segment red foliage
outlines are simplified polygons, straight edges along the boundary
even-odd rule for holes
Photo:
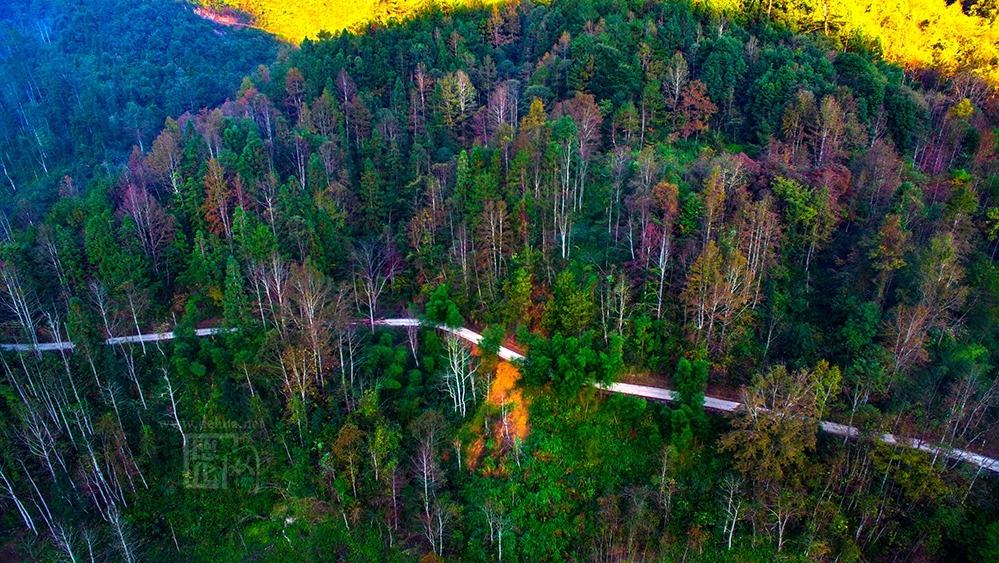
[[[682,120],[682,124],[680,128],[680,134],[683,139],[688,139],[691,135],[708,130],[708,120],[716,113],[718,108],[708,97],[705,85],[699,80],[694,80],[688,83],[681,94],[679,109]]]

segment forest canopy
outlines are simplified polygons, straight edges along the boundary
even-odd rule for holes
[[[306,38],[315,39],[322,33],[335,34],[343,30],[362,31],[370,25],[382,25],[408,20],[430,10],[446,9],[464,6],[480,7],[497,3],[497,0],[477,0],[473,3],[465,0],[238,0],[191,0],[202,6],[220,13],[229,13],[234,10],[251,16],[253,25],[297,44]]]
[[[252,31],[196,20],[185,4],[137,2],[142,14],[180,7],[193,44],[246,51],[179,51],[199,74],[184,83],[162,74],[161,48],[124,53],[123,37],[64,32],[50,43],[27,23],[4,28],[34,55],[2,59],[19,81],[5,91],[5,164],[11,186],[0,203],[0,343],[0,384],[0,557],[29,560],[658,561],[994,561],[999,550],[999,481],[993,471],[952,455],[965,450],[995,457],[999,432],[999,117],[994,89],[976,65],[896,64],[869,42],[774,16],[787,5],[760,6],[744,17],[686,2],[560,0],[428,11],[404,21],[322,36],[282,50]],[[615,381],[673,390],[669,404],[604,391]],[[98,77],[61,98],[39,78]],[[119,127],[129,96],[155,120]],[[125,21],[85,18],[92,4],[59,18],[132,30]],[[121,65],[120,77],[87,73],[90,56]],[[729,415],[707,411],[706,396],[740,403]],[[60,41],[84,53],[43,61]],[[171,30],[166,19],[147,29],[150,44]],[[483,335],[474,348],[456,335],[463,327]],[[855,429],[834,435],[820,420]],[[86,91],[108,95],[86,106]]]
[[[946,2],[942,0],[917,0],[889,3],[860,0],[833,0],[794,2],[727,0],[697,0],[693,4],[741,23],[768,22],[785,26],[798,33],[814,33],[830,37],[844,47],[876,49],[887,60],[901,65],[908,70],[931,70],[949,75],[961,72],[972,72],[993,86],[999,85],[999,28],[995,21],[999,14],[994,0],[977,0],[973,2]],[[236,9],[251,16],[254,25],[296,42],[308,38],[315,39],[322,32],[335,34],[342,30],[363,31],[367,26],[384,25],[413,18],[430,9],[489,6],[493,2],[477,0],[433,2],[427,0],[339,2],[313,0],[196,0],[203,6],[221,10]]]
[[[257,66],[273,61],[277,43],[257,30],[220,30],[197,16],[182,2],[150,0],[6,0],[0,8],[0,39],[5,49],[0,61],[0,103],[5,110],[0,113],[1,169],[4,189],[51,203],[64,176],[86,182],[102,166],[108,174],[126,160],[133,144],[146,149],[167,118],[222,103]]]

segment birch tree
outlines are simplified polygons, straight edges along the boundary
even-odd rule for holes
[[[472,362],[473,358],[471,352],[466,344],[456,336],[448,334],[445,341],[446,356],[444,369],[442,375],[445,389],[452,401],[454,412],[460,413],[462,419],[466,416],[469,405],[474,402],[478,393],[476,384],[477,374]]]
[[[438,81],[439,95],[439,110],[445,126],[457,135],[460,139],[464,139],[465,123],[472,112],[477,98],[477,93],[468,75],[462,69],[455,72],[447,74]]]
[[[731,550],[735,529],[740,517],[743,503],[741,493],[742,482],[741,478],[732,474],[728,474],[722,481],[720,493],[724,512],[723,533],[728,549]]]
[[[34,294],[25,283],[21,275],[12,263],[0,263],[0,278],[3,284],[3,302],[9,311],[14,315],[25,334],[30,339],[33,346],[38,347],[38,337],[36,331],[38,319],[41,309]]]
[[[412,462],[413,474],[422,508],[418,518],[424,529],[424,534],[435,554],[442,552],[443,531],[445,516],[436,493],[444,483],[444,474],[438,460],[438,450],[444,433],[444,419],[437,411],[430,410],[422,414],[413,424],[413,432],[417,442],[417,450]]]
[[[171,423],[181,435],[183,448],[186,453],[187,449],[187,437],[182,424],[178,406],[179,394],[173,385],[169,377],[167,370],[163,368],[162,372],[165,383],[165,387],[163,395],[167,400],[169,409],[168,413],[171,419]]]
[[[164,252],[173,239],[175,230],[173,217],[167,214],[147,189],[128,182],[124,190],[118,212],[133,219],[140,241],[142,250],[151,260],[155,273],[159,274]]]
[[[332,313],[331,295],[332,289],[325,277],[311,264],[292,267],[290,286],[293,311],[292,320],[299,338],[308,349],[313,371],[319,378],[320,385],[325,385],[325,373],[330,368],[329,349],[331,340],[329,329]]]
[[[354,263],[354,288],[358,301],[363,303],[367,311],[371,331],[374,332],[374,321],[379,299],[389,283],[393,280],[400,266],[399,261],[394,249],[382,241],[375,238],[359,242],[350,253]]]

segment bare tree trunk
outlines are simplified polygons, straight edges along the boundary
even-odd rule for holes
[[[134,550],[129,545],[131,540],[123,522],[117,507],[113,507],[109,514],[111,527],[117,537],[122,549],[122,554],[127,563],[131,563],[137,560]]]
[[[131,346],[129,346],[127,350],[123,344],[122,349],[124,353],[124,358],[128,369],[129,375],[135,384],[141,402],[143,406],[143,409],[148,410],[148,409],[141,386],[135,364],[135,359],[132,353]]]
[[[37,536],[38,532],[27,508],[20,499],[4,472],[0,468],[0,478],[3,482],[7,492],[6,496],[12,499],[26,527],[32,531]]]
[[[187,451],[187,445],[186,434],[184,431],[179,415],[177,404],[177,395],[170,380],[166,369],[162,369],[163,377],[166,383],[166,395],[170,403],[170,414],[173,419],[174,425],[181,435],[183,447],[185,452]]]
[[[142,339],[142,333],[139,321],[138,322],[137,297],[135,293],[135,289],[130,288],[125,291],[129,304],[129,306],[133,322],[136,329],[136,334],[139,338],[139,340],[144,356],[146,353],[146,349],[144,341]]]
[[[14,313],[22,327],[30,338],[33,346],[37,349],[38,341],[35,326],[35,318],[38,307],[34,299],[30,298],[19,275],[12,266],[8,265],[0,269],[0,274],[6,290],[6,297],[4,301],[8,308]]]
[[[734,533],[739,517],[742,502],[739,496],[741,485],[741,479],[732,475],[730,475],[723,480],[722,487],[722,491],[725,496],[725,521],[722,532],[726,535],[727,547],[731,551]]]

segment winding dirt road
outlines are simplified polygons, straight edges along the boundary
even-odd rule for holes
[[[944,449],[922,440],[915,438],[896,437],[891,434],[882,434],[877,438],[882,442],[893,445],[897,444],[952,459],[969,463],[995,473],[999,474],[999,460],[967,451]],[[668,402],[678,399],[676,393],[671,389],[626,383],[614,383],[604,386],[597,386],[609,392],[639,397],[652,400]],[[860,436],[860,430],[855,427],[828,421],[819,421],[820,428],[830,434],[854,439]],[[704,402],[705,409],[722,412],[734,412],[742,405],[738,402],[716,397],[706,396]],[[466,328],[455,328],[438,326],[438,328],[477,345],[484,339],[482,335]],[[395,327],[410,327],[422,325],[419,319],[406,318],[376,321],[376,325]],[[506,360],[517,360],[525,358],[522,354],[502,346],[498,350],[499,357]]]
[[[933,455],[969,463],[999,475],[999,460],[964,450],[940,448],[929,442],[915,438],[897,437],[891,434],[883,434],[877,438],[886,444],[899,445],[923,451]],[[608,392],[667,402],[676,400],[676,393],[671,389],[624,383],[597,386]],[[36,346],[29,344],[0,344],[0,350],[25,352],[70,351],[75,347],[72,342],[42,343]],[[104,342],[109,345],[119,345],[127,343],[145,343],[171,340],[175,337],[173,331],[132,336],[112,337]],[[858,428],[828,421],[819,421],[820,428],[829,434],[857,439],[861,433]],[[717,397],[705,396],[705,409],[722,412],[733,412],[740,408],[740,403]],[[436,328],[452,334],[477,346],[483,339],[482,335],[464,327],[455,328],[437,325]],[[425,322],[415,318],[394,318],[374,321],[377,326],[406,328],[424,326]],[[504,360],[523,360],[524,355],[501,345],[497,355]],[[215,328],[195,330],[196,336],[205,337],[221,333],[225,329]]]

